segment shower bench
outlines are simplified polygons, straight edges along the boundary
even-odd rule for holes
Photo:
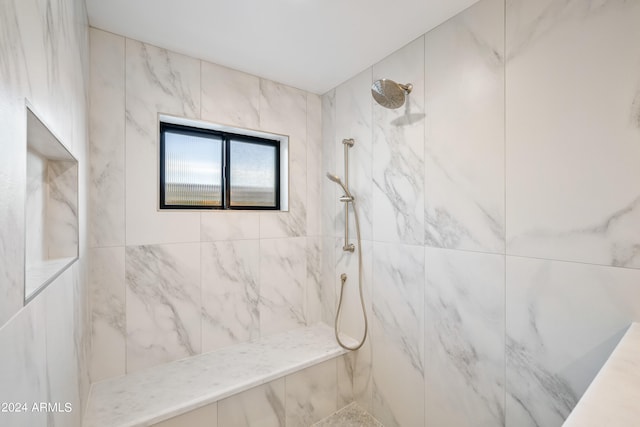
[[[121,427],[148,426],[203,407],[228,397],[347,353],[336,342],[333,329],[323,323],[270,336],[252,342],[239,344],[212,352],[183,359],[93,384],[91,388],[83,425],[85,427]],[[355,341],[347,337],[347,345],[353,345]]]

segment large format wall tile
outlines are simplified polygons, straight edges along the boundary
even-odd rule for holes
[[[200,110],[200,64],[198,60],[135,41],[127,38],[126,43],[126,239],[127,245],[136,245],[160,243],[191,242],[198,241],[200,236],[200,214],[195,212],[158,211],[159,137],[158,113],[162,113],[198,119]]]
[[[339,331],[361,342],[364,332],[364,320],[359,291],[359,274],[358,247],[354,253],[342,251],[343,239],[336,239],[335,248],[336,270],[334,280],[337,298],[339,297],[341,288],[341,274],[347,274],[347,281],[345,282],[339,327]],[[362,347],[359,351],[348,353],[338,360],[338,388],[339,408],[355,401],[364,408],[371,410],[372,384],[372,376],[371,367],[372,361],[371,328]],[[362,241],[362,283],[366,314],[368,319],[369,329],[371,327],[373,314],[372,303],[372,252],[373,244],[369,241]],[[332,318],[330,325],[334,323]]]
[[[425,154],[425,241],[427,245],[445,248],[504,252],[504,51],[504,2],[500,0],[483,0],[425,35],[426,133]]]
[[[92,381],[96,381],[125,374],[126,352],[125,299],[125,247],[116,247],[114,248],[94,248],[89,251],[90,262],[89,279],[92,323],[92,344],[91,377]]]
[[[202,87],[202,106],[201,119],[216,123],[237,126],[242,128],[259,129],[259,111],[260,79],[255,76],[214,64],[203,61],[201,67],[202,77],[201,81]]]
[[[201,234],[200,238],[201,242],[218,241],[241,240],[252,239],[258,239],[260,234],[260,213],[247,211],[203,211],[201,214]]]
[[[639,83],[640,59],[640,4],[636,2],[601,2],[597,4],[549,0],[534,2],[517,0],[508,2],[507,17],[507,171],[508,253],[512,254],[619,266],[640,267],[640,198],[639,193],[640,171],[637,160],[640,156]]]
[[[260,245],[260,297],[259,301],[260,319],[260,332],[262,336],[281,332],[305,325],[306,321],[304,312],[307,277],[307,261],[306,238],[302,237],[274,239],[262,239]]]
[[[307,325],[311,325],[322,321],[323,290],[322,287],[322,270],[323,266],[322,255],[322,237],[307,237],[306,242],[307,257],[306,258],[307,274],[305,307],[304,311],[306,319]]]
[[[306,210],[307,200],[307,127],[307,94],[300,90],[270,81],[262,79],[260,83],[260,128],[265,131],[289,136],[289,162],[288,166],[289,180],[289,212],[270,212],[266,211],[261,213],[260,232],[261,238],[291,237],[307,235],[307,214]]]
[[[126,247],[126,318],[127,340],[127,373],[147,367],[198,354],[201,349],[201,326],[200,243],[195,243],[182,244],[136,246]]]
[[[504,426],[505,361],[504,356],[504,272],[505,264],[503,255],[497,255],[430,248],[425,251],[426,282],[425,297],[425,397],[426,425],[459,427]]]
[[[48,395],[46,401],[51,402],[62,402],[71,404],[73,410],[69,412],[55,412],[48,414],[50,426],[80,426],[82,421],[82,410],[80,393],[81,357],[78,344],[81,340],[76,340],[76,325],[78,312],[74,309],[69,310],[64,304],[70,302],[75,309],[77,302],[75,301],[81,294],[75,294],[73,269],[68,269],[51,284],[43,293],[45,305]]]
[[[309,236],[320,236],[322,232],[321,210],[322,206],[322,188],[325,172],[323,169],[322,156],[322,98],[316,95],[307,94],[307,129],[306,172],[307,181],[306,186],[306,192],[307,196],[306,205],[306,234]]]
[[[373,242],[373,306],[371,338],[373,343],[373,415],[387,427],[412,426],[424,426],[424,290],[425,282],[424,259],[424,247],[410,245]]]
[[[259,293],[259,259],[260,244],[258,240],[243,240],[237,241],[206,243],[201,244],[202,330],[202,352],[209,352],[225,346],[258,338],[260,324],[258,303]]]
[[[125,245],[125,41],[123,37],[92,28],[90,32],[91,42],[90,114],[90,184],[89,243],[90,247],[121,246]]]
[[[238,394],[218,402],[218,426],[223,427],[285,427],[285,378],[279,379]]]
[[[640,320],[640,272],[636,270],[565,262],[512,257],[507,257],[506,302],[507,360],[507,390],[506,411],[507,427],[545,426],[552,427],[561,425],[622,336],[631,322]]]
[[[331,165],[329,171],[341,177],[344,182],[348,178],[344,176],[344,148],[343,139],[352,137],[355,141],[354,146],[349,149],[349,187],[356,200],[359,213],[360,225],[363,239],[372,239],[373,196],[372,165],[373,153],[372,130],[372,101],[370,89],[372,80],[372,70],[369,68],[336,88],[336,137],[334,142],[335,146],[336,159],[335,166]],[[333,203],[337,205],[337,230],[338,235],[344,232],[344,204],[336,198]],[[342,196],[342,190],[336,186],[338,193]],[[352,218],[349,223],[354,223]]]
[[[322,233],[324,237],[334,236],[337,232],[336,223],[337,202],[336,197],[337,193],[336,184],[330,181],[325,177],[326,173],[340,173],[331,169],[336,163],[336,145],[334,142],[336,138],[336,107],[335,103],[336,91],[334,89],[322,96],[322,163],[323,167],[322,174],[322,183],[321,187],[322,193],[322,211],[321,215],[322,229]]]
[[[373,80],[387,78],[403,84],[408,83],[413,84],[413,89],[404,106],[398,109],[391,110],[374,103],[373,110],[373,239],[378,241],[397,242],[421,245],[424,241],[424,133],[425,129],[424,98],[424,37],[421,37],[397,51],[373,67]]]
[[[330,415],[337,410],[336,387],[336,358],[305,369],[285,377],[286,391],[286,427],[306,427]]]
[[[0,384],[11,386],[0,387],[0,402],[30,402],[46,402],[49,384],[47,378],[46,349],[45,307],[43,298],[37,298],[0,330]],[[1,413],[0,418],[2,425],[26,427],[42,427],[47,426],[47,413],[32,412],[30,406],[26,412],[15,412]]]

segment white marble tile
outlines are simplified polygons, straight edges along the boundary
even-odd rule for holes
[[[126,247],[126,292],[127,374],[147,367],[198,354],[201,349],[201,320],[200,243],[182,244],[139,246]]]
[[[387,427],[424,425],[424,415],[424,295],[425,277],[424,264],[424,246],[419,246],[373,242],[373,306],[371,338],[374,352],[372,369],[373,375],[373,415]]]
[[[3,154],[0,158],[0,168],[3,172],[1,185],[4,202],[0,203],[0,226],[2,230],[0,234],[0,328],[23,306],[25,277],[24,271],[25,257],[25,208],[26,168],[26,143],[20,144],[3,144]],[[16,100],[11,88],[6,88],[4,81],[0,86],[0,126],[2,130],[1,137],[4,141],[26,141],[26,116],[23,103]],[[0,13],[0,25],[8,31],[10,27],[6,27],[5,23],[12,17]],[[0,56],[4,56],[10,47],[4,44],[4,37],[0,43]]]
[[[424,136],[425,130],[424,97],[424,37],[420,37],[373,66],[373,80],[385,78],[404,84],[411,83],[414,87],[404,106],[394,111],[373,103],[373,239],[379,241],[424,244]]]
[[[125,38],[91,27],[90,34],[91,45],[90,90],[90,103],[89,107],[90,125],[89,131],[90,145],[90,206],[89,216],[90,228],[89,243],[90,247],[116,246],[125,244]]]
[[[507,257],[506,296],[506,359],[507,367],[506,426],[521,426],[560,425],[565,419],[631,323],[640,319],[640,272],[636,270],[584,264],[514,257]]]
[[[322,203],[322,186],[325,173],[322,161],[323,140],[322,135],[322,99],[317,95],[308,93],[307,96],[307,150],[306,154],[307,158],[306,172],[307,176],[307,186],[306,190],[307,198],[307,236],[320,236],[322,233],[321,209],[323,208]]]
[[[223,211],[201,212],[201,234],[200,238],[202,242],[215,241],[237,240],[252,239],[258,239],[260,235],[260,212],[234,211]]]
[[[194,410],[187,413],[153,425],[153,427],[182,427],[186,426],[191,427],[216,427],[219,425],[218,420],[218,403],[214,403]]]
[[[47,241],[45,231],[46,227],[47,209],[47,160],[42,156],[31,150],[27,150],[26,192],[25,196],[26,200],[25,213],[26,213],[25,224],[25,235],[24,239],[25,251],[25,262],[27,267],[41,262],[47,259]],[[30,282],[28,276],[26,282]]]
[[[533,3],[519,0],[507,3],[507,83],[506,87],[507,117],[507,249],[509,254],[640,268],[640,206],[637,183],[640,177],[636,159],[640,157],[638,109],[640,44],[634,42],[640,38],[640,4],[633,2],[600,2],[596,4],[550,0]]]
[[[356,200],[360,215],[360,226],[363,239],[372,239],[373,193],[372,165],[373,153],[372,128],[372,101],[370,89],[372,81],[372,70],[369,68],[337,87],[335,91],[336,127],[335,149],[336,157],[335,166],[328,167],[328,171],[338,175],[344,180],[344,146],[341,141],[346,138],[353,138],[355,142],[354,146],[349,149],[349,187]],[[336,197],[333,202],[336,206],[337,214],[337,233],[343,233],[344,221],[344,206]],[[336,186],[337,194],[342,195],[342,190]],[[352,217],[350,223],[354,222]]]
[[[640,324],[634,322],[627,331],[591,384],[563,425],[565,427],[597,427],[605,425],[633,425],[640,417],[640,407],[636,404],[640,398],[640,364],[637,356],[640,349]]]
[[[306,293],[305,308],[304,312],[307,325],[311,325],[323,320],[322,317],[323,292],[322,285],[322,237],[307,237],[306,241],[307,259],[307,278]]]
[[[158,211],[159,201],[158,161],[159,157],[158,114],[162,113],[197,119],[200,111],[200,62],[195,59],[132,40],[126,39],[126,48],[126,239],[127,245],[136,245],[160,243],[189,242],[200,241],[200,214],[192,211]]]
[[[223,427],[285,427],[285,379],[282,378],[248,390],[218,402],[218,426]]]
[[[260,320],[260,334],[264,336],[302,326],[306,323],[304,312],[307,278],[307,262],[306,237],[274,239],[262,239],[260,243],[260,298],[259,302]]]
[[[426,287],[425,292],[425,407],[427,425],[448,426],[504,426],[505,361],[504,282],[505,261],[503,255],[498,255],[431,248],[425,248]]]
[[[91,326],[92,336],[91,378],[93,382],[125,374],[126,355],[125,280],[125,247],[116,247],[114,248],[94,248],[89,251],[90,263],[89,278],[91,313],[92,322]]]
[[[357,240],[352,240],[357,249],[353,252],[345,252],[342,248],[344,243],[342,239],[335,239],[335,274],[333,278],[335,286],[336,297],[339,298],[341,289],[341,275],[346,273],[347,277],[344,288],[341,314],[340,319],[340,331],[360,341],[364,332],[364,319],[359,290],[359,258]],[[366,311],[369,316],[372,312],[371,296],[372,290],[372,241],[362,241],[362,285]]]
[[[308,426],[328,416],[337,410],[336,385],[336,360],[332,359],[317,365],[292,374],[286,377],[286,427],[303,427]]]
[[[74,295],[73,271],[67,270],[50,285],[43,294],[45,301],[46,343],[47,354],[46,358],[48,389],[46,402],[59,402],[63,405],[69,403],[71,407],[71,412],[52,412],[47,414],[49,425],[58,426],[81,426],[83,408],[81,406],[79,385],[80,377],[80,357],[76,341],[77,337],[75,324],[77,312],[68,308],[75,305],[74,298],[80,298],[80,295]]]
[[[49,258],[69,257],[78,256],[79,233],[78,228],[78,163],[74,161],[57,161],[47,160],[47,170],[48,192],[46,200],[46,207],[47,211],[45,223],[46,251]]]
[[[261,212],[260,227],[260,238],[294,237],[306,235],[307,197],[307,94],[303,91],[267,80],[261,79],[260,84],[260,129],[289,136],[289,212]]]
[[[94,384],[85,419],[85,427],[144,426],[161,421],[231,396],[342,355],[346,352],[336,344],[332,329],[321,323],[311,327],[303,328],[261,339],[255,342],[241,344],[205,354],[173,362],[110,380]]]
[[[500,0],[483,0],[425,35],[425,102],[426,114],[425,159],[425,243],[430,246],[503,253],[505,220],[504,143],[505,114],[504,91],[504,2]]]
[[[322,233],[324,237],[337,235],[337,230],[336,215],[338,202],[336,200],[337,195],[336,184],[328,180],[325,176],[326,172],[335,173],[339,172],[330,169],[336,164],[336,122],[335,89],[322,96],[322,165],[323,165],[321,186],[322,196],[322,213],[321,211]]]
[[[217,123],[252,129],[259,129],[259,111],[260,81],[258,77],[208,62],[202,61],[201,66],[202,77],[201,81],[202,89],[202,104],[201,119]]]
[[[32,302],[7,324],[0,329],[0,384],[9,386],[0,387],[0,402],[26,402],[28,411],[1,413],[0,418],[2,425],[24,427],[42,427],[47,426],[47,414],[31,411],[32,404],[47,400],[47,391],[49,386],[46,373],[46,336],[44,299],[38,298]]]
[[[338,408],[343,407],[354,401],[367,411],[373,411],[373,405],[372,399],[373,393],[373,381],[372,370],[373,350],[371,337],[369,336],[360,350],[349,352],[337,360],[337,378]],[[371,310],[367,313],[371,317]]]
[[[237,241],[206,243],[201,244],[202,325],[202,352],[208,352],[226,346],[259,338],[260,321],[258,304],[259,290],[260,243],[257,239]]]
[[[337,300],[335,283],[336,271],[336,259],[335,255],[336,237],[323,237],[322,241],[321,256],[322,267],[320,289],[321,320],[328,325],[333,325],[334,323]]]

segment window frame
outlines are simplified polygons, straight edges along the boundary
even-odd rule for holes
[[[160,121],[159,132],[159,210],[281,210],[281,205],[281,145],[281,140],[253,136],[230,132]],[[190,205],[166,205],[165,200],[165,134],[167,130],[186,135],[205,137],[209,135],[222,139],[221,151],[221,206]],[[275,148],[274,164],[275,178],[274,176],[275,206],[260,206],[256,205],[246,206],[231,206],[231,165],[230,160],[231,154],[230,145],[232,140],[243,143],[269,146]]]

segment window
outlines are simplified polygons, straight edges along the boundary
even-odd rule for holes
[[[160,209],[280,209],[280,140],[244,135],[213,129],[206,129],[178,124],[160,122]]]

